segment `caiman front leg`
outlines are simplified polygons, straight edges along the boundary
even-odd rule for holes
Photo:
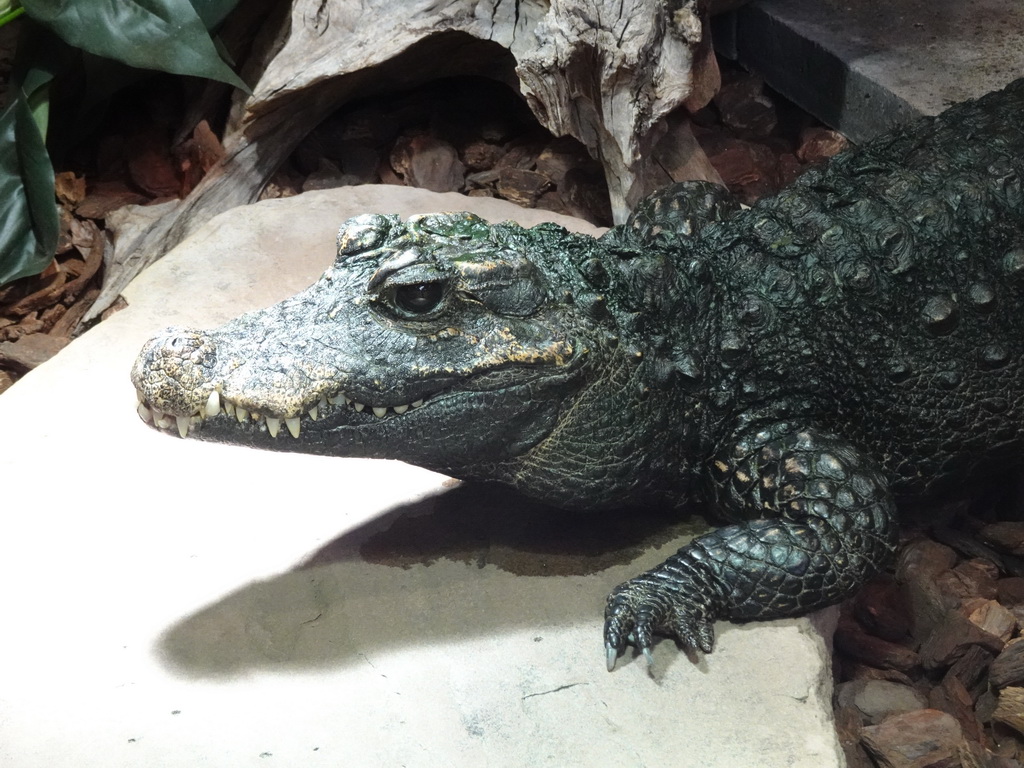
[[[633,645],[649,659],[653,633],[667,634],[705,652],[711,652],[714,638],[712,623],[720,618],[740,622],[801,615],[843,600],[880,569],[896,549],[898,534],[894,505],[887,482],[871,459],[838,436],[782,424],[744,436],[713,461],[710,472],[717,503],[728,520],[745,520],[698,537],[660,565],[617,587],[608,597],[604,633],[609,671],[628,643]]]

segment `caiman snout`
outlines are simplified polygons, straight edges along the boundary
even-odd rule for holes
[[[203,409],[215,386],[213,372],[216,361],[216,345],[205,333],[194,329],[168,328],[147,342],[144,346],[133,367],[131,377],[142,403],[160,403],[162,410],[169,415],[186,419]]]

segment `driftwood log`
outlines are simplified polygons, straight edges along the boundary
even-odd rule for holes
[[[604,166],[615,221],[621,221],[641,196],[675,179],[717,177],[692,138],[687,121],[666,117],[681,104],[695,110],[708,102],[718,87],[718,73],[707,32],[707,9],[704,0],[372,0],[293,0],[290,4],[265,0],[242,4],[223,33],[227,41],[255,40],[246,54],[242,77],[254,85],[251,97],[236,91],[223,142],[227,153],[187,198],[129,237],[117,237],[103,291],[85,319],[97,318],[136,274],[217,213],[256,200],[267,180],[298,144],[323,119],[351,100],[417,86],[431,80],[465,74],[482,75],[504,83],[521,93],[540,123],[556,135],[577,137]]]

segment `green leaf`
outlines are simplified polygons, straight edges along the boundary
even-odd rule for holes
[[[0,3],[0,27],[15,19],[24,13],[24,8],[20,7],[13,7],[13,3],[9,2],[4,3]]]
[[[22,0],[28,15],[51,29],[69,44],[94,54],[118,60],[135,67],[214,79],[236,86],[248,92],[248,87],[219,56],[202,19],[188,0],[119,0],[101,3],[76,0]]]
[[[59,227],[54,187],[54,173],[41,136],[23,92],[0,114],[0,286],[18,278],[41,273],[54,257]]]

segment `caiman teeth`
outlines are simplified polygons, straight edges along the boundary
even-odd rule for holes
[[[310,408],[308,412],[309,417],[314,421],[318,420],[320,408],[327,408],[327,401],[325,396],[321,396],[321,397],[317,404]]]
[[[385,419],[391,411],[396,416],[423,406],[425,401],[421,399],[405,404],[394,406],[376,406],[358,402],[344,394],[324,395],[303,413],[292,417],[269,416],[248,409],[224,396],[219,386],[210,392],[205,402],[191,416],[180,416],[164,413],[140,396],[138,406],[138,414],[144,420],[163,430],[176,430],[181,437],[186,437],[191,430],[199,428],[204,420],[223,414],[236,420],[240,425],[251,421],[257,424],[263,424],[271,437],[278,437],[283,422],[291,436],[297,439],[301,435],[302,418],[307,415],[311,421],[318,421],[327,409],[333,410],[332,406],[350,407],[356,412],[370,411],[378,419]]]
[[[169,429],[171,426],[171,421],[169,417],[162,412],[153,407],[152,412],[154,425],[162,429]]]
[[[205,416],[208,418],[215,416],[221,411],[221,398],[219,392],[212,390],[205,406]]]

